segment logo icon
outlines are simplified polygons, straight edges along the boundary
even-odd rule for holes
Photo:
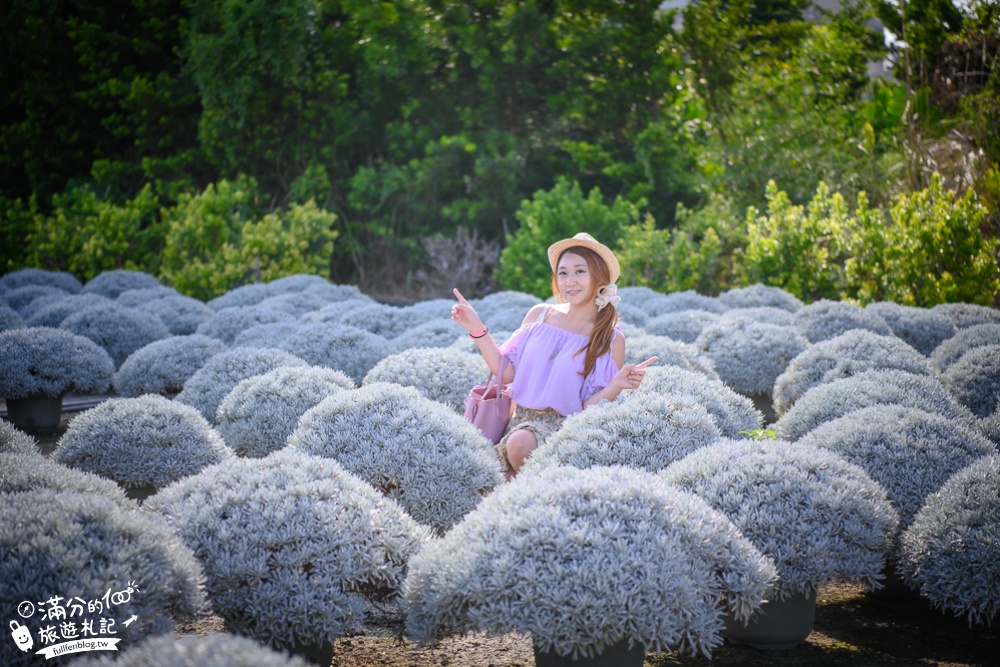
[[[28,618],[32,616],[35,612],[35,608],[32,602],[28,601],[22,601],[18,606],[18,613],[24,618]]]
[[[12,630],[12,636],[19,649],[23,652],[29,651],[33,645],[33,640],[29,628],[25,626],[22,626],[15,620],[10,621],[10,626]]]

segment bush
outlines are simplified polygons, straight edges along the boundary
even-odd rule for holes
[[[978,347],[1000,345],[1000,323],[983,323],[964,328],[960,328],[954,336],[941,343],[932,353],[930,359],[931,367],[940,374],[945,372],[967,352]]]
[[[148,344],[132,353],[119,368],[114,377],[114,390],[124,397],[134,397],[144,394],[155,394],[170,395],[179,393],[187,380],[213,356],[226,349],[225,344],[217,339],[197,334],[174,336]]]
[[[153,288],[162,286],[155,276],[140,271],[126,270],[119,269],[102,272],[87,282],[82,289],[83,294],[96,294],[111,299],[116,299],[125,291]]]
[[[650,334],[658,336],[665,336],[684,343],[693,343],[705,327],[719,320],[718,314],[702,310],[685,310],[681,311],[670,312],[648,319],[643,328]]]
[[[216,413],[218,429],[226,443],[239,455],[260,458],[284,447],[289,436],[295,429],[302,414],[328,397],[342,390],[355,388],[353,381],[342,372],[318,367],[285,366],[241,381],[223,399]]]
[[[308,323],[301,325],[282,340],[275,343],[275,347],[285,350],[303,359],[310,364],[330,368],[344,372],[356,383],[360,383],[368,372],[382,359],[391,353],[388,341],[379,335],[347,325]]]
[[[664,336],[640,335],[628,339],[626,347],[626,363],[640,363],[653,356],[659,357],[655,365],[662,366],[674,366],[685,370],[697,372],[710,379],[719,380],[712,361],[709,357],[702,355],[694,345],[683,343]]]
[[[432,320],[416,326],[389,341],[391,349],[397,354],[416,348],[444,348],[454,345],[463,338],[467,338],[464,331],[449,319]],[[504,330],[490,328],[491,335],[496,331],[498,335]],[[495,341],[502,342],[502,338],[493,337]],[[478,354],[478,348],[473,348]]]
[[[698,310],[718,314],[724,313],[729,308],[716,298],[702,295],[691,290],[685,291],[658,295],[648,301],[644,304],[649,316],[653,318],[670,313],[676,313],[685,311]]]
[[[114,374],[114,364],[107,352],[90,340],[63,330],[44,327],[26,327],[0,332],[0,395],[8,399],[19,399],[34,395],[60,396],[67,393],[100,394],[108,389]]]
[[[794,320],[793,313],[781,308],[770,306],[761,306],[757,307],[734,307],[724,313],[721,314],[720,319],[724,320],[740,318],[741,319],[748,319],[763,323],[776,325],[784,327],[789,327],[793,326]]]
[[[133,289],[122,292],[113,301],[121,307],[134,308],[142,306],[159,299],[172,296],[182,296],[176,289],[162,285],[138,289]]]
[[[819,426],[796,443],[797,447],[820,447],[830,450],[862,468],[885,489],[900,518],[899,531],[909,526],[929,495],[940,489],[950,476],[978,458],[996,452],[993,444],[982,436],[945,417],[919,409],[895,405],[876,405],[847,413],[843,416]]]
[[[288,440],[288,446],[333,459],[398,503],[417,521],[443,533],[479,503],[482,498],[503,481],[499,461],[489,441],[473,426],[449,408],[421,396],[415,389],[387,383],[373,383],[355,390],[339,392],[321,402],[302,416],[296,429]]]
[[[9,329],[20,328],[24,327],[25,323],[21,316],[14,310],[0,303],[0,331],[5,331]]]
[[[404,589],[407,604],[407,634],[425,642],[446,631],[530,632],[537,648],[577,658],[590,656],[622,640],[651,651],[676,651],[706,654],[721,643],[722,611],[725,607],[744,620],[757,609],[774,578],[773,566],[727,520],[696,497],[672,488],[650,473],[624,468],[577,469],[557,466],[536,471],[498,489],[441,539],[428,543],[412,560]]]
[[[332,309],[339,315],[332,321],[376,334],[386,339],[390,339],[403,334],[414,327],[437,318],[430,314],[409,308],[401,308],[373,301],[355,305],[348,308]],[[317,315],[323,312],[318,310]]]
[[[781,309],[790,313],[794,313],[805,304],[798,297],[783,289],[761,283],[754,283],[746,287],[732,288],[722,293],[717,297],[720,302],[731,309],[768,307]]]
[[[308,366],[307,362],[285,351],[268,348],[231,348],[213,356],[189,378],[181,392],[175,397],[176,401],[195,407],[212,424],[216,424],[216,414],[219,405],[228,393],[241,381],[250,377],[268,372],[282,366]]]
[[[148,486],[161,488],[181,478],[195,474],[206,467],[230,459],[233,455],[220,436],[194,408],[157,395],[145,395],[135,398],[110,399],[72,419],[53,456],[54,460],[70,467],[94,473],[113,480],[126,488]]]
[[[232,343],[238,334],[256,325],[280,322],[293,322],[297,319],[288,313],[258,306],[236,306],[216,310],[214,315],[203,321],[196,329],[196,333],[216,338],[228,344]]]
[[[892,336],[883,336],[864,329],[853,329],[833,338],[823,340],[809,347],[791,361],[786,369],[775,381],[773,395],[775,412],[779,417],[785,412],[806,392],[814,387],[868,370],[896,369],[917,375],[931,375],[930,367],[925,357],[904,342]]]
[[[127,643],[149,635],[171,632],[174,619],[193,619],[204,607],[204,595],[200,587],[204,574],[191,552],[170,529],[142,513],[125,510],[113,501],[93,494],[40,491],[0,495],[0,510],[6,516],[18,516],[18,521],[5,521],[0,528],[0,606],[13,611],[22,600],[36,601],[43,613],[55,608],[44,604],[72,607],[71,595],[92,601],[100,599],[107,591],[125,591],[133,580],[139,592],[117,605],[106,605],[102,611],[87,615],[96,630],[100,621],[108,624]],[[37,664],[37,655],[20,652],[12,640],[0,644],[0,661],[12,667]],[[134,615],[138,619],[126,627],[120,622]],[[63,601],[48,602],[57,596],[67,598]]]
[[[973,348],[967,352],[944,372],[939,377],[942,384],[960,403],[971,410],[973,414],[980,418],[986,418],[993,414],[1000,405],[1000,345],[987,345]]]
[[[997,309],[985,306],[967,303],[941,303],[930,308],[932,312],[943,314],[951,319],[959,330],[985,323],[1000,323],[1000,313]]]
[[[9,422],[5,420],[0,420],[0,454],[13,453],[25,453],[38,454],[37,443],[34,437],[19,430]],[[9,471],[4,467],[0,467],[0,475]]]
[[[874,302],[864,308],[875,313],[884,319],[896,336],[925,356],[929,356],[942,342],[955,335],[956,329],[951,319],[939,312],[923,308],[904,306],[891,302]]]
[[[52,271],[36,268],[24,268],[0,276],[0,295],[18,288],[30,285],[37,285],[54,287],[71,294],[76,294],[81,291],[82,286],[78,279],[70,273],[59,271]]]
[[[106,297],[95,294],[81,294],[68,296],[51,302],[45,299],[46,303],[38,308],[26,322],[27,326],[59,328],[63,321],[71,315],[101,307],[114,306],[116,302]]]
[[[852,329],[865,329],[884,336],[892,335],[892,330],[884,320],[875,313],[846,302],[821,300],[803,307],[794,314],[794,324],[799,333],[805,337],[812,343],[816,343],[834,338]]]
[[[0,448],[0,494],[9,494],[27,492],[36,492],[48,495],[64,492],[70,492],[103,497],[113,501],[124,509],[135,509],[135,503],[127,498],[121,487],[113,481],[88,472],[67,467],[41,455],[38,450],[33,439],[5,448]],[[2,431],[7,429],[7,423],[0,420],[0,443],[3,439]]]
[[[246,307],[259,305],[262,301],[275,295],[274,289],[267,284],[261,283],[251,283],[236,287],[208,301],[206,305],[216,311],[234,307]]]
[[[440,348],[414,348],[382,358],[364,377],[363,384],[367,385],[378,382],[388,382],[415,388],[421,395],[450,407],[461,414],[464,410],[464,402],[471,388],[477,384],[485,383],[489,370],[481,354]]]
[[[63,320],[60,328],[89,339],[106,350],[118,368],[132,353],[152,342],[166,338],[171,334],[158,318],[153,318],[134,309],[121,308],[114,305],[98,305],[92,308],[76,312]]]
[[[199,326],[213,315],[213,311],[199,300],[181,295],[165,297],[148,301],[135,307],[136,310],[152,315],[159,319],[172,335],[187,335],[195,333]]]
[[[552,243],[585,230],[599,241],[612,248],[626,225],[639,219],[639,209],[645,202],[631,203],[618,196],[610,206],[605,204],[600,190],[595,187],[585,198],[578,182],[565,177],[559,177],[550,191],[536,191],[530,200],[523,201],[515,214],[520,224],[514,234],[508,236],[506,247],[501,251],[500,265],[495,275],[505,289],[520,291],[546,299],[551,293],[550,277],[552,272],[547,260],[547,249]]]
[[[318,310],[304,314],[298,320],[303,323],[317,323],[328,322],[341,323],[341,319],[345,313],[360,309],[370,310],[373,305],[375,306],[374,312],[381,312],[386,306],[366,297],[357,299],[350,299],[330,304]]]
[[[648,392],[630,401],[603,402],[568,417],[558,431],[547,439],[526,461],[524,471],[551,465],[567,465],[579,468],[620,465],[656,473],[695,450],[713,443],[719,439],[720,433],[714,419],[705,408],[691,397],[664,396]]]
[[[276,347],[293,333],[299,330],[302,325],[297,321],[282,321],[265,324],[255,325],[238,333],[232,342],[232,347],[254,347],[263,348]]]
[[[190,634],[177,637],[170,635],[149,638],[127,649],[114,659],[93,657],[81,659],[73,663],[73,667],[310,667],[310,663],[301,658],[274,651],[249,638],[226,633],[211,633],[206,635]]]
[[[796,595],[812,596],[825,584],[856,581],[870,589],[877,587],[898,519],[882,488],[860,468],[827,451],[778,441],[745,441],[725,440],[694,452],[662,473],[663,480],[703,499],[729,518],[749,541],[775,562],[779,576],[772,593],[780,600]]]
[[[713,417],[722,435],[731,438],[739,438],[741,431],[759,429],[763,421],[763,415],[756,410],[752,401],[748,398],[737,393],[719,381],[710,379],[699,373],[672,366],[650,366],[640,387],[626,394],[622,401],[641,400],[642,396],[647,393],[671,397],[689,397],[702,405]]]
[[[29,285],[13,289],[0,294],[0,304],[4,304],[26,318],[30,317],[34,312],[32,305],[35,301],[43,297],[50,297],[57,296],[62,297],[69,296],[69,293],[56,287],[36,285]]]
[[[498,330],[514,331],[520,327],[527,312],[542,301],[539,297],[523,292],[507,290],[491,294],[481,298],[470,301],[480,318],[493,329]]]
[[[902,536],[898,570],[911,586],[919,586],[921,595],[929,599],[935,607],[967,618],[970,624],[991,623],[1000,607],[1000,573],[996,556],[1000,546],[1000,458],[994,454],[977,460],[955,474],[936,492],[927,498],[926,503]]]
[[[238,459],[208,468],[165,489],[148,500],[144,509],[164,515],[202,562],[207,576],[206,586],[214,611],[224,618],[227,628],[263,641],[276,648],[318,644],[359,628],[366,600],[393,596],[402,582],[407,562],[428,535],[395,502],[388,500],[334,462],[286,448],[262,459]]]
[[[315,293],[307,292],[295,292],[291,293],[284,293],[269,297],[263,300],[259,305],[265,308],[269,308],[290,314],[294,317],[298,318],[305,314],[330,305],[330,301],[325,297]]]
[[[950,395],[936,378],[891,369],[887,370],[872,370],[817,386],[800,397],[798,401],[774,423],[773,428],[780,439],[795,441],[822,424],[833,420],[855,410],[876,405],[896,405],[924,410],[955,420],[967,426],[974,425],[974,417]]]
[[[694,343],[694,347],[702,354],[710,358],[719,377],[727,386],[742,394],[770,396],[776,380],[786,369],[789,363],[808,347],[808,341],[788,326],[777,325],[746,318],[728,317],[724,315],[716,323],[706,326]]]

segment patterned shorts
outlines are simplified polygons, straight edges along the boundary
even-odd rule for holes
[[[500,443],[494,446],[500,459],[504,473],[508,472],[512,467],[507,456],[507,449],[506,445],[509,435],[516,430],[527,430],[535,434],[539,447],[552,434],[558,431],[566,417],[553,409],[533,410],[517,406]]]

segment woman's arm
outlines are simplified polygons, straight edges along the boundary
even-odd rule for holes
[[[455,288],[454,293],[459,302],[452,309],[452,319],[468,331],[472,335],[483,331],[486,327],[474,309],[464,297]],[[492,373],[497,373],[501,353],[499,347],[488,332],[473,339]],[[512,364],[507,364],[503,378],[500,379],[502,383],[506,384],[512,381],[516,370]]]
[[[625,345],[624,336],[615,336],[612,346],[612,357],[616,364],[621,369],[612,379],[605,388],[585,400],[583,404],[585,408],[599,403],[603,400],[615,401],[623,390],[636,388],[641,384],[647,366],[657,360],[655,356],[639,364],[623,364],[625,355]]]

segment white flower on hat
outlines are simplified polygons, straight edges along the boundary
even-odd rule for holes
[[[609,304],[616,309],[619,308],[617,304],[621,301],[621,297],[617,295],[617,287],[615,283],[602,286],[598,289],[597,294],[594,300],[598,307],[599,311]]]

